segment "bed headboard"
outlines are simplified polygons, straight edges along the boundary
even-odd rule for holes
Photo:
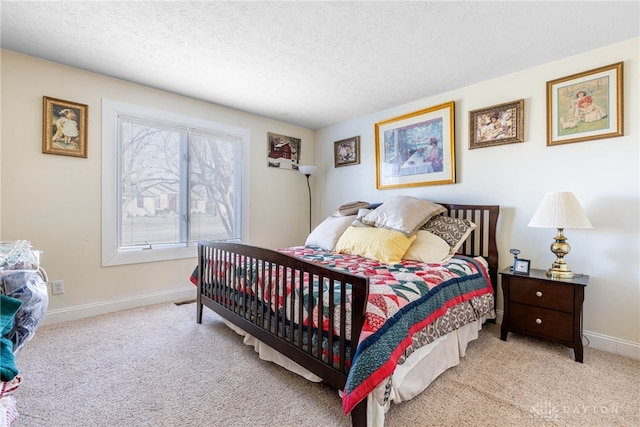
[[[489,274],[495,291],[496,291],[498,266],[498,251],[496,238],[497,222],[499,214],[499,206],[495,205],[477,205],[437,203],[447,208],[447,216],[459,218],[467,219],[475,223],[477,227],[459,250],[460,253],[470,256],[481,256],[485,258],[489,265]]]

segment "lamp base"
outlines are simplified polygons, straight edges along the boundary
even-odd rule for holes
[[[571,271],[570,271],[565,263],[558,263],[554,262],[551,268],[547,270],[546,275],[554,279],[571,279],[576,275]]]
[[[570,279],[574,278],[575,274],[572,272],[566,272],[558,271],[551,269],[549,269],[546,274],[547,276],[552,278],[561,280],[564,279]]]
[[[574,273],[569,270],[567,265],[564,260],[564,256],[570,252],[570,246],[566,241],[566,237],[564,236],[562,228],[558,228],[558,233],[555,238],[555,242],[550,245],[551,252],[555,254],[557,258],[555,262],[553,262],[551,268],[546,272],[547,276],[556,279],[571,279],[575,276]]]

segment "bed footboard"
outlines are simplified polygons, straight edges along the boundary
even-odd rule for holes
[[[207,306],[221,316],[315,374],[341,391],[344,387],[350,365],[350,359],[355,353],[363,323],[368,295],[368,281],[366,277],[331,269],[275,251],[236,243],[201,241],[199,245],[197,311],[197,322],[201,324],[203,306]]]

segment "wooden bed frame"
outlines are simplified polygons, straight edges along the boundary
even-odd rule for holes
[[[198,260],[197,323],[202,323],[203,306],[207,306],[222,317],[313,373],[338,390],[343,390],[346,383],[349,367],[344,362],[348,346],[351,356],[355,353],[363,323],[368,295],[368,278],[329,268],[275,251],[236,243],[203,241],[199,243]],[[307,274],[320,282],[325,281],[329,284],[329,294],[339,292],[340,312],[334,316],[334,300],[328,301],[329,325],[340,324],[340,339],[328,334],[328,355],[323,355],[321,345],[314,348],[308,347],[303,337],[304,333],[312,335],[312,325],[306,326],[296,335],[286,324],[286,319],[268,314],[264,304],[278,304],[273,301],[260,301],[256,298],[246,298],[251,281],[257,273],[262,279],[264,288],[269,290],[269,294],[279,294],[279,283],[286,283]],[[499,207],[494,205],[441,204],[447,208],[447,216],[469,219],[478,226],[458,252],[470,256],[482,256],[488,261],[488,270],[495,292],[497,283],[498,255],[496,232]],[[351,285],[351,340],[346,339],[345,326],[346,286],[333,287],[336,282]],[[366,426],[367,399],[363,399],[351,412],[352,426]],[[243,274],[226,274],[223,264],[213,260],[224,260],[241,269]],[[334,360],[333,349],[337,343],[340,364],[326,362]],[[294,297],[289,300],[290,307],[280,307],[294,314]],[[303,292],[299,292],[299,306],[303,305]],[[299,319],[297,323],[302,325],[302,310],[298,310]],[[320,292],[318,305],[323,304]]]

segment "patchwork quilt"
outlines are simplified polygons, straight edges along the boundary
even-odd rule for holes
[[[353,255],[330,252],[311,246],[300,246],[278,250],[284,253],[332,268],[369,277],[370,286],[366,314],[356,353],[350,360],[351,366],[343,394],[343,410],[348,413],[373,390],[390,376],[396,367],[414,347],[421,345],[419,341],[424,341],[423,333],[435,325],[444,333],[448,332],[441,324],[449,322],[447,312],[458,304],[467,303],[473,313],[465,314],[466,318],[487,315],[493,310],[492,287],[487,273],[482,263],[470,257],[457,255],[445,264],[428,264],[406,260],[398,264],[383,264],[375,260]],[[262,301],[272,301],[271,311],[289,319],[299,319],[298,295],[292,295],[292,288],[289,283],[276,288],[264,286],[255,266],[242,266],[226,265],[226,272],[241,278],[236,282],[243,295],[259,295]],[[312,322],[314,328],[327,333],[329,325],[318,325],[318,307],[307,307],[309,299],[305,297],[302,309],[303,325]],[[319,284],[314,282],[309,289],[308,277],[304,277],[306,293],[311,288],[317,303],[320,291]],[[328,288],[322,285],[324,320],[327,314]],[[295,297],[293,318],[289,300]],[[333,325],[335,335],[340,329],[339,325]],[[191,279],[197,284],[197,270]],[[349,337],[351,325],[347,324],[346,329]],[[335,301],[337,311],[340,302]]]

